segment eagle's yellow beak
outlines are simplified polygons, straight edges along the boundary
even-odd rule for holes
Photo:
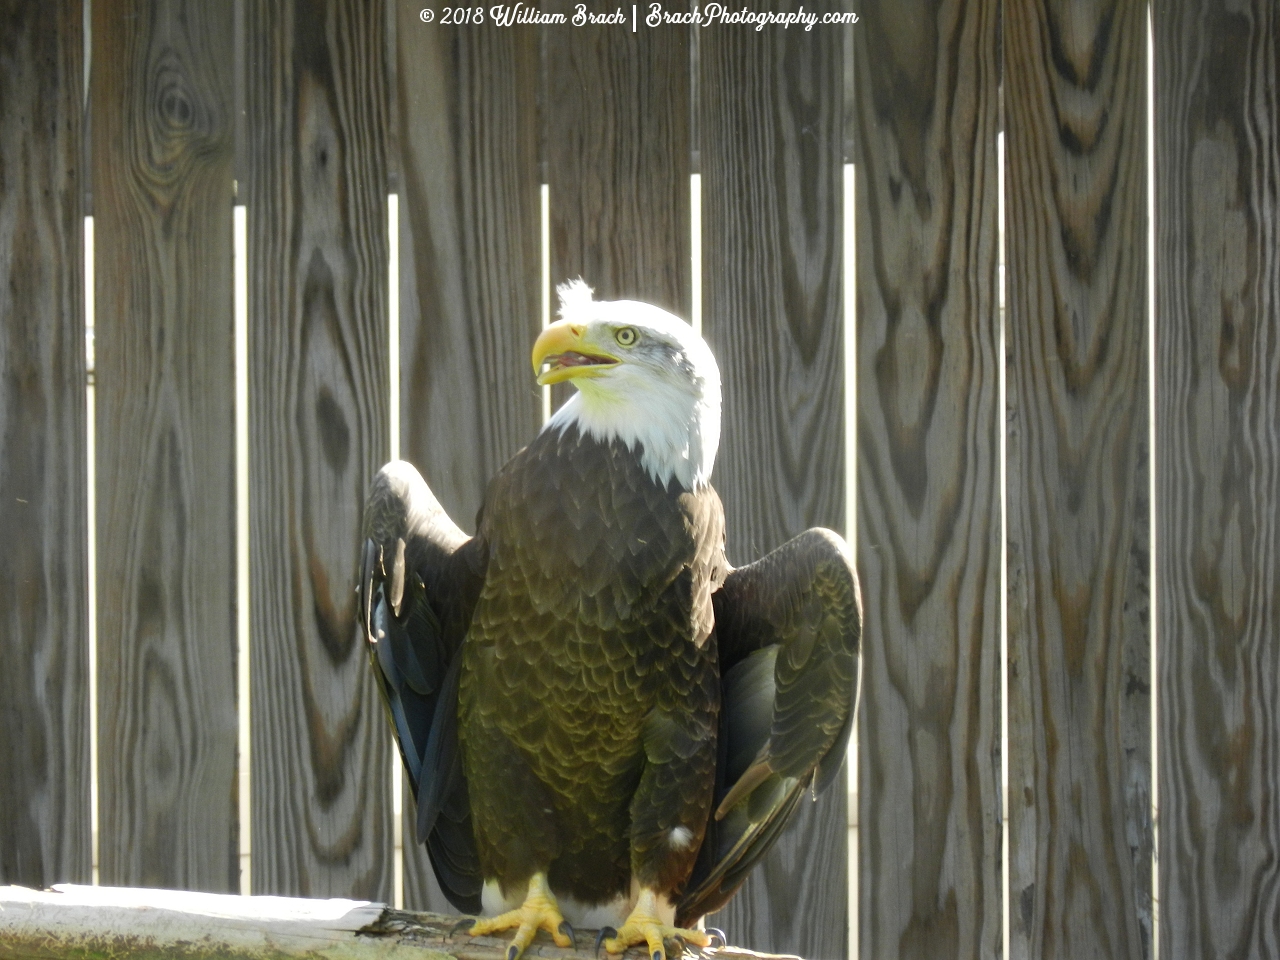
[[[586,324],[560,320],[544,329],[534,343],[531,360],[539,385],[553,384],[579,377],[593,377],[621,362],[617,357],[601,352],[590,340]],[[550,365],[542,372],[543,363]]]

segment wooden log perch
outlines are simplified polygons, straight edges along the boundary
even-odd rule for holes
[[[0,886],[0,960],[269,960],[450,960],[504,960],[508,937],[467,937],[465,932],[449,936],[459,917],[401,911],[371,901],[228,895],[136,888],[96,887],[66,884],[45,892],[17,886]],[[574,948],[560,949],[543,934],[525,951],[525,957],[555,960],[593,960],[595,931],[578,930]],[[685,956],[733,960],[784,960],[733,947],[704,951],[687,950]],[[626,958],[645,958],[644,949],[632,948]]]

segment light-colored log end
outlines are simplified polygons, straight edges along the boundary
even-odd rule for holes
[[[154,889],[57,885],[49,892],[14,886],[0,887],[0,960],[160,960],[364,960],[504,960],[508,940],[503,937],[468,937],[465,932],[449,935],[460,917],[393,910],[383,904],[366,901],[210,894]],[[579,930],[574,948],[560,949],[541,935],[525,952],[525,957],[549,960],[594,960],[595,931]],[[686,956],[733,960],[796,960],[770,957],[732,946],[713,951],[689,951]],[[645,950],[635,947],[626,958],[645,958]]]

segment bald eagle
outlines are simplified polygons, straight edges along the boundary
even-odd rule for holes
[[[720,433],[721,378],[710,349],[688,324],[655,306],[633,301],[600,302],[581,281],[560,287],[561,318],[537,337],[531,358],[539,384],[572,382],[578,390],[490,482],[473,538],[458,530],[412,465],[392,461],[378,473],[366,505],[360,583],[360,626],[417,803],[417,834],[450,901],[464,913],[487,915],[471,928],[472,935],[515,929],[507,960],[516,959],[540,929],[568,947],[574,924],[600,928],[609,953],[644,943],[653,960],[665,959],[664,939],[679,937],[704,947],[712,941],[693,925],[727,901],[779,835],[807,791],[821,792],[840,767],[852,724],[860,676],[861,605],[853,562],[846,543],[830,530],[810,529],[753,564],[733,569],[725,559],[723,507],[710,481]]]

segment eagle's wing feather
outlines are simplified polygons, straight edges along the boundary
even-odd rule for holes
[[[451,521],[414,467],[403,461],[393,461],[377,473],[365,509],[359,611],[375,675],[418,805],[417,834],[424,841],[442,889],[454,905],[467,913],[479,913],[482,879],[457,741],[458,654],[484,577],[486,552],[483,542],[468,537]]]
[[[830,783],[843,758],[856,706],[860,665],[861,605],[854,563],[844,540],[830,531],[813,528],[753,564],[733,570],[713,598],[722,677],[720,748],[715,804],[700,857],[679,904],[677,923],[687,923],[722,906],[744,881],[750,868],[772,845],[807,789],[819,791]]]

